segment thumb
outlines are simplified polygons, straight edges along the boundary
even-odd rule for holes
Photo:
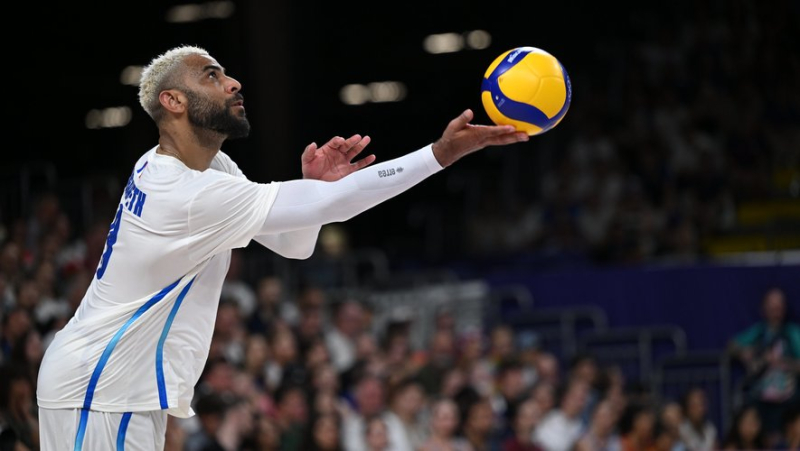
[[[471,109],[466,109],[457,117],[451,121],[448,127],[451,131],[459,130],[463,128],[471,121],[473,117],[473,113]]]

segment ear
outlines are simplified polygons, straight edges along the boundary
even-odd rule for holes
[[[159,94],[159,100],[162,107],[168,111],[175,113],[180,113],[185,111],[188,99],[178,90],[171,89],[163,91]]]

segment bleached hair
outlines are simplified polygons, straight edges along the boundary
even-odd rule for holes
[[[139,101],[144,110],[158,123],[162,114],[159,97],[161,91],[178,87],[180,71],[175,70],[188,55],[209,55],[206,50],[196,46],[183,45],[171,49],[153,59],[142,71],[139,84]]]

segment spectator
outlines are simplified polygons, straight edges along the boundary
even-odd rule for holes
[[[452,400],[448,398],[440,398],[433,402],[431,408],[430,434],[428,439],[422,445],[418,451],[437,451],[441,450],[458,451],[473,451],[472,446],[462,437],[455,436],[458,428],[460,415],[457,404]]]
[[[272,327],[274,322],[285,319],[283,313],[283,305],[291,305],[285,299],[284,286],[282,281],[279,277],[272,275],[262,277],[258,280],[257,287],[255,291],[255,305],[253,311],[244,315],[249,319],[247,325],[249,332],[266,334]],[[229,293],[223,292],[223,295],[233,296],[237,295],[236,290],[236,284],[231,283]],[[244,294],[239,297],[245,299],[249,298],[249,294]]]
[[[235,365],[243,364],[244,359],[244,353],[246,330],[242,322],[242,316],[237,303],[230,299],[222,298],[219,302],[213,335],[212,338],[213,343],[212,347],[231,363]]]
[[[647,404],[633,403],[626,407],[619,422],[619,431],[621,438],[621,451],[650,451],[654,449],[654,436],[656,421],[656,417],[654,409]]]
[[[273,391],[286,382],[290,382],[294,384],[301,384],[306,382],[306,375],[298,354],[295,335],[291,331],[287,325],[280,323],[271,332],[269,339],[269,346],[271,350],[271,359],[267,362],[266,377],[267,387]]]
[[[305,435],[302,445],[296,450],[309,451],[345,451],[341,444],[341,425],[340,418],[335,414],[323,414],[314,416],[311,421],[310,427],[311,431]],[[288,449],[282,445],[281,450]]]
[[[281,431],[280,435],[281,449],[286,450],[300,450],[299,446],[307,432],[308,418],[308,402],[306,391],[302,386],[291,384],[285,384],[278,388],[274,395],[277,408],[276,417],[276,421]]]
[[[556,386],[549,382],[545,381],[541,381],[536,383],[531,392],[531,397],[539,406],[542,412],[545,416],[555,407],[557,392]]]
[[[548,413],[534,432],[534,441],[548,451],[570,451],[584,431],[581,415],[585,408],[588,401],[590,387],[584,381],[576,380],[568,382],[564,389],[557,408]]]
[[[200,394],[195,403],[194,408],[197,420],[197,427],[187,435],[185,442],[185,451],[198,451],[209,449],[220,448],[216,438],[216,434],[223,420],[227,408],[227,404],[223,396],[217,393]]]
[[[490,399],[482,396],[473,402],[466,404],[466,412],[462,426],[463,435],[475,451],[500,451],[500,438],[491,404]]]
[[[600,402],[593,408],[591,419],[589,423],[588,428],[576,444],[575,451],[622,451],[622,446],[621,441],[616,429],[618,417],[613,405],[610,401],[605,400]]]
[[[385,402],[386,389],[384,380],[376,375],[365,372],[359,376],[353,388],[353,405],[351,409],[346,410],[343,419],[343,445],[349,451],[360,451],[366,449],[365,437],[364,433],[368,419],[375,417],[381,417],[386,423],[387,413]],[[397,451],[411,448],[399,423],[386,424],[392,428],[387,432],[390,439],[390,449]]]
[[[678,433],[667,427],[661,422],[657,420],[654,425],[653,438],[653,451],[673,451],[678,443],[680,442],[679,433]]]
[[[387,424],[394,425],[393,429],[403,432],[404,437],[392,441],[397,442],[402,441],[409,444],[413,449],[417,449],[425,440],[427,434],[424,427],[423,418],[425,403],[425,392],[420,382],[413,378],[405,378],[390,387],[389,400],[389,408],[385,419]]]
[[[334,322],[332,328],[325,333],[325,337],[328,347],[332,362],[340,374],[352,368],[356,361],[357,357],[356,340],[364,331],[364,309],[360,303],[354,300],[348,299],[336,305],[333,312]]]
[[[274,420],[264,416],[256,416],[255,430],[250,441],[247,446],[254,451],[279,451],[281,445],[280,440],[280,430]],[[301,448],[305,450],[310,448]]]
[[[31,382],[33,391],[35,392],[39,369],[43,355],[43,348],[40,334],[38,330],[31,328],[17,340],[12,350],[9,364],[14,365],[19,369],[21,373],[26,375],[27,379]]]
[[[259,388],[263,390],[267,388],[267,365],[270,358],[270,352],[269,345],[266,338],[262,335],[257,333],[253,333],[247,337],[244,354],[243,370]]]
[[[13,364],[0,366],[0,429],[5,435],[5,439],[18,445],[13,450],[21,449],[38,450],[39,446],[39,424],[32,383],[25,372],[20,370]],[[19,448],[20,444],[26,448]]]
[[[299,307],[299,311],[297,323],[292,327],[299,347],[300,353],[305,355],[310,346],[322,340],[327,348],[327,343],[325,342],[323,308],[320,306],[303,304]],[[329,349],[326,353],[330,357]]]
[[[754,450],[767,449],[768,447],[758,410],[755,406],[749,405],[745,405],[737,411],[733,419],[731,428],[726,435],[723,442],[723,448],[726,450]]]
[[[788,320],[786,295],[781,288],[771,288],[764,295],[761,302],[761,311],[762,319],[738,334],[732,339],[729,345],[731,352],[743,362],[747,370],[746,389],[746,400],[757,404],[766,434],[773,440],[781,433],[781,417],[785,409],[794,404],[800,403],[800,391],[797,387],[800,382],[800,325]]]
[[[456,361],[456,357],[455,338],[452,331],[448,329],[440,329],[434,331],[430,339],[429,350],[426,357],[426,361],[418,371],[417,376],[423,385],[427,395],[432,396],[441,392],[441,385],[446,380],[445,374],[451,371]]]
[[[686,447],[680,437],[680,426],[683,424],[684,418],[682,406],[679,402],[671,401],[665,404],[660,410],[658,422],[665,431],[671,434],[675,437],[674,442],[670,451],[686,451]]]
[[[496,378],[495,391],[491,398],[491,402],[498,431],[504,436],[512,431],[514,418],[516,414],[516,409],[520,403],[524,400],[527,394],[524,390],[523,368],[521,363],[517,360],[513,358],[509,358],[500,362],[496,369]]]
[[[543,417],[543,413],[540,406],[533,399],[529,398],[519,404],[512,419],[510,436],[506,437],[502,444],[502,451],[545,451],[533,442],[534,431]]]
[[[365,437],[366,451],[387,451],[390,449],[389,444],[388,429],[385,421],[380,416],[376,416],[367,420],[365,430]]]
[[[688,451],[710,451],[718,448],[717,429],[708,417],[708,404],[706,392],[701,388],[694,387],[688,390],[684,396],[682,406],[685,413],[685,418],[683,423],[680,428],[680,436],[681,440],[686,446]]]
[[[570,363],[568,376],[569,380],[579,380],[585,382],[589,388],[589,397],[582,415],[582,420],[585,427],[589,424],[594,407],[600,400],[601,394],[598,389],[599,377],[599,368],[596,360],[593,356],[586,354],[579,354],[573,358]]]
[[[526,330],[517,333],[517,341],[518,357],[522,367],[524,389],[529,392],[537,381],[538,375],[536,369],[536,363],[542,352],[540,339],[535,332]]]
[[[247,441],[254,430],[253,418],[254,413],[251,409],[250,405],[245,398],[234,397],[229,401],[222,420],[216,433],[216,440],[219,445],[221,450],[228,451],[240,451],[243,444]]]

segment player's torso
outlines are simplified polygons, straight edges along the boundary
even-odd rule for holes
[[[57,333],[47,353],[40,378],[40,402],[53,407],[63,406],[55,400],[64,400],[68,405],[83,404],[90,398],[92,407],[103,410],[176,408],[190,393],[206,359],[222,284],[229,265],[230,252],[223,252],[199,262],[191,254],[192,237],[188,225],[190,202],[201,182],[196,173],[167,160],[155,161],[150,151],[138,161],[128,181],[110,226],[105,248],[91,284],[75,315],[64,329]]]

